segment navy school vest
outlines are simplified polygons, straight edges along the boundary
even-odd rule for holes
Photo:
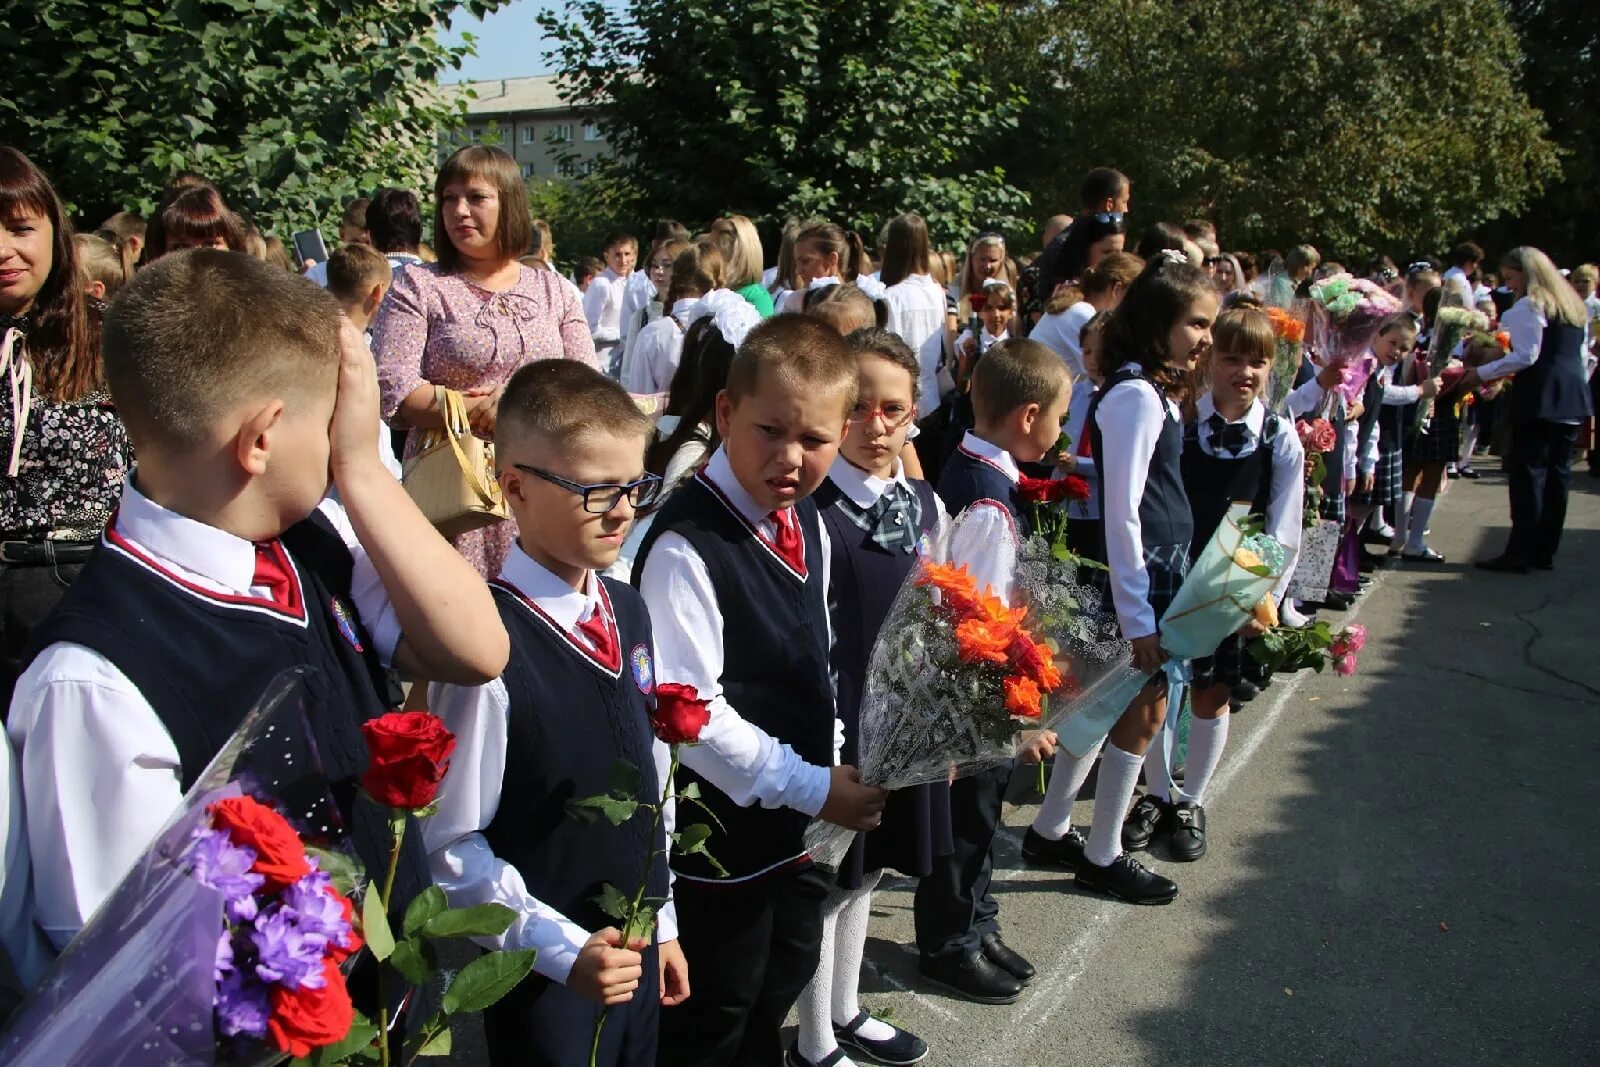
[[[1557,319],[1546,326],[1537,359],[1531,366],[1517,373],[1511,391],[1511,416],[1514,422],[1547,421],[1578,421],[1595,413],[1583,364],[1583,329]]]
[[[1248,503],[1252,512],[1265,518],[1270,500],[1273,468],[1272,442],[1282,430],[1282,421],[1276,415],[1266,414],[1262,433],[1255,450],[1243,458],[1214,456],[1205,453],[1198,436],[1205,429],[1199,424],[1190,424],[1185,428],[1181,466],[1183,482],[1192,516],[1193,534],[1190,546],[1191,563],[1207,544],[1234,502]]]
[[[702,472],[666,499],[639,550],[633,571],[637,583],[655,543],[668,531],[683,537],[703,561],[715,592],[723,623],[723,695],[741,717],[792,748],[804,761],[822,767],[832,766],[835,705],[828,660],[829,649],[819,513],[814,499],[802,499],[794,508],[802,530],[807,571],[803,576],[791,569]],[[745,879],[807,860],[802,838],[810,817],[789,808],[740,807],[720,790],[685,767],[684,782],[699,782],[703,798],[722,824],[713,828],[706,847],[733,879]],[[718,877],[701,856],[673,856],[673,869],[683,876],[704,880]]]
[[[662,793],[653,759],[650,718],[654,697],[653,645],[648,611],[636,590],[602,577],[601,592],[617,625],[620,654],[616,667],[603,663],[512,585],[498,579],[490,585],[513,652],[503,677],[509,704],[506,760],[499,807],[483,833],[496,855],[519,870],[531,894],[590,931],[616,923],[593,902],[606,882],[631,895],[649,861],[648,896],[665,897],[669,886],[665,858],[648,856],[663,849],[664,834],[650,841],[651,814],[641,810],[620,827],[604,819],[585,824],[566,814],[566,802],[609,792],[616,762],[623,759],[639,770],[638,799],[658,803]],[[680,822],[694,822],[692,807],[679,814]]]
[[[997,466],[959,446],[946,462],[939,479],[938,494],[952,517],[958,516],[975,502],[986,499],[1002,504],[1021,528],[1023,521],[1016,484]]]
[[[1165,393],[1159,386],[1132,370],[1118,369],[1093,397],[1087,419],[1093,450],[1102,476],[1095,481],[1102,519],[1106,516],[1104,494],[1105,449],[1097,415],[1101,402],[1118,384],[1143,380],[1156,392],[1164,414],[1162,431],[1149,463],[1144,492],[1139,504],[1142,543],[1145,548],[1191,544],[1195,532],[1181,473],[1183,434],[1181,424],[1167,413]]]

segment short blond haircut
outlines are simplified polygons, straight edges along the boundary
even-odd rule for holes
[[[807,315],[783,314],[767,319],[752,329],[739,348],[729,369],[725,389],[735,404],[757,392],[763,379],[771,376],[808,393],[839,392],[842,400],[841,418],[854,406],[858,390],[858,363],[856,355],[835,328]]]
[[[203,249],[168,254],[135,274],[108,313],[103,330],[105,374],[117,411],[126,423],[136,449],[162,452],[195,447],[204,441],[230,409],[247,400],[282,398],[290,411],[337,387],[341,311],[334,297],[310,281],[242,253]]]

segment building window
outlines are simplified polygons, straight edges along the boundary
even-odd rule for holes
[[[583,139],[587,142],[598,142],[603,139],[599,127],[593,122],[584,123],[583,130]]]
[[[536,128],[531,124],[522,128],[521,144],[525,145],[532,145],[536,144]]]
[[[473,128],[470,132],[470,138],[472,143],[476,144],[481,142],[483,131],[481,128]]]
[[[571,124],[562,123],[554,125],[550,136],[550,140],[556,143],[568,143],[572,141],[573,132]]]
[[[557,164],[557,172],[560,177],[567,178],[573,177],[575,173],[575,167],[572,161],[568,160],[563,160]]]
[[[529,179],[535,176],[535,165],[532,163],[524,163],[521,168],[523,179]]]
[[[595,159],[588,159],[583,162],[581,171],[583,175],[591,175],[598,167],[599,161]]]

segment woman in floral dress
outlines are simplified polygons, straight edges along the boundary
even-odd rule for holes
[[[596,366],[596,356],[580,301],[555,272],[531,269],[517,261],[529,246],[533,226],[518,165],[500,148],[473,145],[457,151],[443,164],[435,185],[435,233],[439,263],[411,265],[399,270],[374,324],[373,339],[385,419],[396,428],[409,430],[403,461],[416,453],[424,431],[443,426],[434,387],[443,386],[464,393],[474,433],[492,441],[496,406],[506,383],[517,368],[539,359],[570,358]],[[496,577],[516,533],[511,522],[501,522],[457,537],[453,544],[487,578]]]

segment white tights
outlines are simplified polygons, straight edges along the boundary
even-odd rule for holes
[[[859,889],[847,891],[834,888],[825,902],[819,963],[812,979],[798,998],[798,1045],[801,1055],[812,1064],[820,1061],[838,1048],[832,1026],[849,1024],[859,1012],[859,982],[868,929],[871,894],[880,880],[881,872],[869,872]],[[882,1040],[893,1036],[893,1027],[876,1019],[866,1022],[859,1032],[865,1037]],[[840,1060],[840,1067],[847,1067],[852,1061]]]

